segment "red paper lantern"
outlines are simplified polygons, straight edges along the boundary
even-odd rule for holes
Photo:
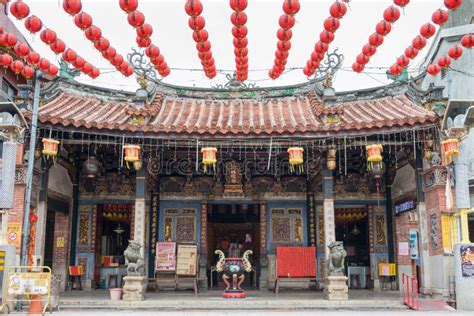
[[[315,72],[312,72],[306,65],[303,70],[303,73],[308,77],[312,76],[314,73]]]
[[[66,44],[61,39],[57,39],[55,42],[50,45],[51,50],[56,54],[59,54],[65,51],[66,47]]]
[[[231,8],[235,11],[242,11],[246,9],[247,5],[247,0],[230,0],[229,3]]]
[[[80,69],[83,67],[86,61],[81,56],[77,56],[73,63],[72,63],[75,68]]]
[[[48,29],[44,29],[40,34],[40,37],[43,42],[49,45],[55,42],[57,38],[57,37],[56,33],[52,30],[47,28]]]
[[[458,47],[460,46],[455,45],[449,49],[448,53],[450,57],[456,60],[460,57],[462,56],[463,52],[462,48]]]
[[[75,16],[74,21],[77,27],[83,30],[84,30],[92,26],[93,21],[91,16],[85,12],[82,12]]]
[[[474,45],[474,35],[472,34],[467,34],[463,36],[461,40],[461,45],[469,49],[473,47]]]
[[[156,57],[150,58],[150,61],[153,63],[151,64],[157,65],[161,64],[164,60],[164,56],[161,54],[157,55]]]
[[[332,17],[328,17],[324,22],[324,29],[330,32],[334,32],[339,28],[340,24],[339,19],[336,18],[331,16]]]
[[[51,64],[48,69],[47,72],[50,76],[54,77],[58,74],[59,70],[58,67],[52,64]]]
[[[231,23],[235,26],[239,27],[244,25],[247,21],[247,16],[245,12],[233,12],[231,16]]]
[[[278,75],[275,73],[273,69],[269,70],[268,74],[271,79],[275,80],[277,77],[278,79]]]
[[[25,65],[21,73],[22,76],[27,79],[31,79],[34,75],[35,71],[33,68],[27,65]]]
[[[405,56],[411,59],[414,59],[418,54],[419,50],[413,47],[414,46],[409,46],[409,47],[405,49]]]
[[[285,66],[287,62],[287,59],[275,59],[274,62],[275,65],[280,66]]]
[[[364,45],[362,50],[363,54],[367,55],[368,56],[373,56],[376,52],[377,48],[376,47],[371,45],[369,43]]]
[[[81,67],[81,71],[85,74],[89,74],[92,71],[93,67],[90,63],[86,62],[82,68]]]
[[[233,41],[234,47],[239,49],[244,48],[248,45],[248,39],[246,38],[238,39],[240,38],[234,38]]]
[[[17,75],[21,73],[24,67],[24,63],[19,60],[14,60],[10,65],[10,69]]]
[[[112,65],[116,66],[116,67],[120,65],[124,62],[124,59],[122,55],[118,54],[116,54],[110,61]]]
[[[292,33],[291,29],[287,29],[279,28],[277,32],[277,38],[282,41],[287,41],[291,39],[292,37]]]
[[[134,11],[138,8],[138,0],[120,0],[119,3],[121,9],[127,13]]]
[[[158,47],[156,45],[152,44],[151,45],[147,47],[145,51],[146,55],[150,58],[153,58],[159,55],[160,55],[160,51]]]
[[[28,56],[26,58],[27,62],[34,65],[38,64],[40,60],[40,55],[36,52],[30,52]]]
[[[108,48],[110,47],[110,43],[108,39],[103,37],[100,37],[99,40],[95,41],[94,46],[98,51],[104,51]]]
[[[13,47],[16,43],[17,41],[16,36],[10,33],[3,33],[0,37],[0,44],[7,47]]]
[[[162,62],[159,66],[159,69],[162,71],[166,69],[167,67],[168,69],[168,66],[166,62]]]
[[[401,55],[401,56],[397,58],[397,65],[401,67],[402,68],[404,68],[408,66],[410,62],[410,59],[404,55]]]
[[[133,75],[134,72],[132,67],[130,65],[126,70],[122,72],[123,75],[127,77],[131,77],[129,76]]]
[[[150,38],[147,38],[137,37],[136,40],[138,46],[144,48],[150,46],[152,42]]]
[[[370,60],[369,56],[362,54],[358,54],[356,58],[356,62],[361,65],[366,65],[369,61]]]
[[[202,13],[203,9],[203,7],[202,3],[198,0],[188,0],[185,5],[185,10],[188,15],[194,17],[198,16]]]
[[[209,36],[207,31],[205,30],[201,30],[197,31],[194,31],[193,34],[193,38],[195,42],[203,42],[207,40]],[[234,27],[233,30],[234,33],[234,29],[238,29]],[[245,29],[246,31],[246,28]]]
[[[277,49],[280,51],[289,51],[291,48],[291,42],[289,41],[278,41],[277,44]]]
[[[394,3],[398,6],[403,8],[404,7],[411,1],[409,0],[394,0]]]
[[[332,17],[341,19],[346,13],[347,11],[347,8],[345,4],[341,2],[334,2],[330,7],[329,12]]]
[[[311,55],[311,60],[312,62],[316,62],[320,63],[319,62],[324,59],[324,53],[320,53],[316,51],[313,51]]]
[[[384,40],[382,36],[377,33],[373,33],[369,38],[369,41],[370,45],[377,47],[381,45],[383,45],[382,44]]]
[[[326,31],[322,31],[320,34],[320,41],[327,44],[331,43],[334,39],[334,37],[335,37],[333,32]]]
[[[353,63],[352,66],[353,71],[357,72],[358,73],[362,72],[364,70],[364,66],[360,64],[356,63]]]
[[[62,53],[62,59],[66,61],[67,62],[71,63],[77,58],[77,54],[74,50],[70,49],[68,49]]]
[[[36,213],[30,213],[29,217],[29,221],[32,223],[36,223],[38,221],[38,217]]]
[[[300,9],[300,4],[298,0],[285,0],[283,4],[283,10],[286,14],[291,15],[295,15]]]
[[[3,26],[0,25],[0,34],[3,34],[4,30]]]
[[[422,26],[420,29],[420,33],[424,38],[428,39],[434,35],[436,31],[436,27],[434,26],[430,23],[427,23],[423,25]]]
[[[438,65],[442,68],[448,68],[450,66],[451,62],[451,58],[448,56],[441,56],[438,60]]]
[[[211,47],[211,43],[209,41],[205,41],[205,42],[196,43],[196,47],[199,52],[206,52],[210,51]]]
[[[15,44],[14,49],[15,53],[19,56],[26,56],[30,53],[30,49],[28,45],[29,44],[23,43],[19,43],[19,42]]]
[[[427,43],[425,38],[419,35],[415,37],[412,42],[412,46],[416,49],[420,50],[424,48],[425,47]]]
[[[13,61],[13,57],[6,53],[0,55],[0,65],[4,67],[5,68],[9,67]]]
[[[292,28],[295,24],[295,19],[293,16],[284,14],[285,15],[281,15],[279,19],[279,25],[284,29],[288,29]]]
[[[38,64],[38,68],[43,71],[47,71],[48,70],[50,66],[50,62],[46,59],[45,58],[41,58]]]
[[[447,22],[448,18],[448,14],[445,10],[439,9],[433,13],[432,18],[433,23],[437,24],[438,25],[442,25]]]
[[[163,77],[165,77],[169,75],[170,73],[170,69],[169,67],[164,70],[160,72],[160,75]],[[217,74],[216,73],[212,73],[210,74],[214,76],[213,77]]]
[[[31,33],[36,33],[40,31],[43,25],[41,19],[34,15],[32,15],[26,19],[24,23],[26,29]]]
[[[289,54],[289,53],[285,51],[281,51],[277,50],[275,53],[275,57],[278,59],[283,59],[288,58]]]
[[[455,10],[462,4],[462,0],[444,0],[444,4],[446,7],[447,8],[451,10]]]
[[[383,20],[379,22],[378,22],[376,26],[376,32],[381,35],[384,36],[390,33],[391,29],[392,28],[390,23],[384,20]]]
[[[10,6],[10,10],[11,14],[17,18],[19,20],[21,20],[25,18],[29,15],[30,11],[29,6],[25,3],[21,1],[19,1],[12,3]]]
[[[128,22],[131,26],[136,27],[141,26],[145,21],[145,16],[141,12],[137,10],[138,11],[133,11],[129,13],[127,18]]]
[[[232,33],[234,37],[239,38],[243,38],[247,36],[248,32],[248,30],[246,26],[242,26],[238,27],[234,26],[232,29]],[[195,39],[195,33],[198,33],[196,32],[193,33],[193,37],[196,41],[204,41],[208,39],[208,35],[207,32],[205,30],[206,34],[204,36],[200,36],[200,34],[196,34],[196,38]],[[198,39],[201,38],[201,40],[196,40],[197,39]],[[290,33],[290,37],[291,39],[291,35]]]
[[[432,64],[427,67],[427,71],[430,75],[434,76],[438,74],[441,70],[441,68],[436,64]]]
[[[124,61],[119,65],[118,64],[117,69],[121,72],[123,73],[127,71],[129,67],[129,66],[128,62]]]
[[[391,6],[384,10],[383,16],[385,21],[392,23],[396,22],[399,19],[400,15],[400,10],[393,6]]]
[[[97,78],[100,74],[100,70],[98,68],[94,67],[93,67],[91,72],[89,73],[89,77],[91,77],[93,79]]]
[[[82,11],[82,4],[80,0],[63,0],[63,7],[64,11],[71,15],[75,15]]]
[[[101,29],[94,25],[92,25],[84,31],[84,33],[87,39],[94,42],[100,39],[102,34]]]
[[[212,58],[212,53],[209,51],[204,51],[202,52],[198,52],[198,57],[202,60],[207,60],[211,58]],[[160,64],[164,61],[162,61],[157,64]]]
[[[393,64],[392,66],[391,64],[390,70],[389,70],[392,75],[396,76],[400,75],[403,70],[403,67],[402,67],[397,64]]]
[[[321,41],[319,41],[315,44],[314,49],[315,51],[321,54],[323,54],[327,52],[329,48],[329,45]]]
[[[147,23],[145,23],[140,26],[136,28],[136,32],[138,37],[142,37],[145,38],[150,37],[153,33],[153,29],[151,25]]]
[[[205,19],[201,16],[195,16],[197,17],[193,17],[189,18],[188,23],[189,27],[195,31],[197,31],[202,30],[205,26]]]
[[[215,62],[214,58],[209,58],[211,59],[203,60],[200,62],[204,65],[202,66],[214,66]]]

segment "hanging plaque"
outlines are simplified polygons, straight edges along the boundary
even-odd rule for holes
[[[197,273],[198,256],[198,252],[197,245],[191,245],[179,244],[177,250],[177,257],[176,274],[184,276],[195,276]]]
[[[156,271],[165,272],[171,272],[176,270],[176,242],[156,242],[156,259],[155,266]]]

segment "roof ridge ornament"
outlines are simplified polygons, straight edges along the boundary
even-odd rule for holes
[[[254,88],[258,88],[255,83],[247,84],[238,80],[237,77],[236,72],[233,72],[233,74],[227,74],[225,75],[228,81],[227,83],[223,84],[217,84],[213,85],[214,90],[215,89],[224,90],[229,90],[234,91],[244,89]]]
[[[154,67],[145,56],[144,50],[142,49],[131,48],[132,52],[127,55],[127,59],[132,66],[134,70],[135,75],[139,78],[143,78],[156,83],[160,83],[162,80],[162,78],[158,78]]]
[[[343,63],[344,59],[344,55],[339,53],[338,52],[338,47],[330,53],[326,52],[326,57],[316,70],[315,75],[308,77],[310,81],[321,81],[327,78],[329,73],[332,79],[334,75],[339,70]],[[332,81],[331,79],[331,85]]]

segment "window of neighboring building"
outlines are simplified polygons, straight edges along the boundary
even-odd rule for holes
[[[11,84],[4,78],[2,80],[2,91],[7,95],[10,97],[14,97],[17,93],[17,91],[15,87]]]
[[[174,209],[176,208],[165,209],[164,226],[164,241],[187,242],[196,242],[196,209],[190,208]]]

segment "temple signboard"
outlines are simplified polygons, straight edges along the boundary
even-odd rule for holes
[[[177,252],[177,259],[176,274],[184,276],[195,276],[197,273],[197,256],[198,252],[197,245],[191,245],[179,244]]]
[[[156,242],[156,261],[155,263],[156,271],[165,272],[171,272],[176,270],[176,242]]]

